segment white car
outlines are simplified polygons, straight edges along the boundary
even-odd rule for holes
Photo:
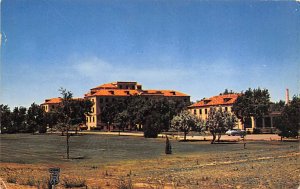
[[[246,135],[246,131],[245,130],[237,129],[231,129],[227,131],[226,132],[225,134],[229,136],[245,136]]]

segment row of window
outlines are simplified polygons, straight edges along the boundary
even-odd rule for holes
[[[114,98],[101,98],[99,99],[100,103],[100,104],[104,102],[108,103],[109,102],[113,102],[117,100]],[[188,102],[188,99],[186,98],[184,98],[184,102]],[[147,100],[149,100],[149,98],[147,97],[144,98]],[[92,101],[93,102],[94,102],[93,98]]]
[[[93,116],[87,116],[86,118],[86,122],[89,123],[94,123],[95,121],[95,117]]]
[[[45,111],[49,110],[48,109],[48,105],[44,106],[42,106],[42,109]],[[54,109],[56,107],[53,105],[50,106],[49,104],[49,108]]]
[[[204,110],[204,114],[207,114],[208,113],[208,109],[199,109],[199,114],[202,115],[202,110]],[[227,111],[231,111],[229,109],[231,108],[228,107],[226,107],[222,110]],[[194,115],[197,115],[197,109],[194,109]],[[222,107],[219,108],[222,109]]]
[[[107,102],[111,102],[109,101],[113,102],[117,99],[114,98],[101,98],[99,99],[100,103]]]

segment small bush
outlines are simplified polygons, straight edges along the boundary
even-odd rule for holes
[[[7,179],[6,179],[8,183],[16,183],[17,181],[17,176],[15,175],[8,175]]]
[[[86,180],[82,178],[65,178],[63,181],[64,186],[67,188],[79,187],[83,187],[86,186]]]
[[[34,177],[32,176],[30,176],[27,180],[25,184],[31,186],[35,186],[37,182],[36,181]]]
[[[133,189],[133,186],[132,181],[129,177],[128,181],[125,181],[122,177],[119,181],[118,186],[117,184],[117,189]]]
[[[38,188],[43,189],[51,189],[52,188],[52,184],[51,186],[49,178],[43,177],[41,181],[39,179],[38,184]]]
[[[255,128],[254,127],[253,134],[261,134],[261,129]]]

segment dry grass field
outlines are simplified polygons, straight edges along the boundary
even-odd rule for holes
[[[164,155],[165,139],[146,139],[142,137],[98,135],[71,136],[71,159],[65,159],[65,137],[56,135],[41,135],[17,134],[15,135],[1,135],[1,152],[0,175],[7,188],[47,188],[46,184],[49,177],[48,168],[53,167],[61,168],[60,181],[56,188],[65,188],[69,186],[84,185],[82,188],[131,188],[179,188],[298,188],[300,168],[299,161],[299,142],[261,141],[248,141],[245,150],[242,142],[230,142],[212,145],[207,141],[183,142],[171,140],[173,155]]]

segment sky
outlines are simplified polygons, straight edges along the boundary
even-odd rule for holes
[[[300,3],[295,1],[218,1],[182,0],[29,0],[1,0],[1,98],[0,104],[6,104],[11,107],[20,106],[28,107],[34,102],[38,104],[43,103],[45,99],[60,96],[58,89],[62,87],[72,92],[75,97],[81,97],[92,88],[101,84],[116,81],[136,81],[143,85],[143,89],[166,89],[177,90],[190,95],[192,101],[217,95],[227,89],[237,92],[245,91],[249,88],[267,88],[273,101],[285,100],[285,89],[289,88],[290,96],[300,93]]]

